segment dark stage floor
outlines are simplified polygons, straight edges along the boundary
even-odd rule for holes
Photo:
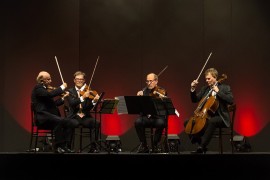
[[[218,152],[207,152],[207,154],[190,154],[190,152],[186,152],[166,154],[140,154],[127,152],[115,153],[111,153],[103,152],[94,154],[90,153],[57,154],[51,153],[43,153],[11,152],[2,152],[0,155],[1,168],[0,166],[1,174],[0,179],[84,179],[103,179],[107,178],[114,179],[141,179],[150,178],[151,180],[158,179],[182,179],[183,176],[189,179],[193,177],[206,178],[217,176],[219,177],[214,179],[244,179],[257,179],[270,177],[270,153],[266,152],[230,153],[219,154]]]

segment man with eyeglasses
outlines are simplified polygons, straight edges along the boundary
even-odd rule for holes
[[[68,117],[71,118],[75,118],[82,127],[84,127],[96,130],[91,132],[95,132],[95,141],[91,142],[90,151],[88,152],[93,153],[97,153],[100,151],[97,147],[97,136],[99,133],[100,126],[100,122],[95,119],[91,114],[91,112],[90,112],[99,98],[99,95],[97,94],[94,96],[91,95],[91,90],[85,82],[85,77],[86,77],[85,73],[81,71],[78,71],[74,73],[74,82],[75,86],[69,89],[68,91],[76,96],[69,96],[68,98],[69,108]]]
[[[139,153],[149,153],[149,148],[147,144],[146,136],[145,132],[145,128],[155,128],[155,132],[153,142],[154,148],[153,146],[152,152],[158,152],[158,144],[160,143],[163,130],[165,128],[166,122],[166,117],[164,116],[153,115],[147,114],[149,115],[143,115],[136,119],[135,122],[135,128],[139,139],[141,144],[140,145],[137,151]],[[144,89],[137,92],[137,96],[147,96],[162,97],[167,96],[167,92],[162,87],[158,86],[158,77],[157,75],[153,73],[149,73],[146,77],[146,86]],[[162,92],[162,94],[158,93],[156,92]]]
[[[58,107],[64,104],[64,96],[70,95],[67,93],[63,96],[64,91],[67,87],[67,83],[63,83],[60,87],[54,88],[50,88],[52,80],[50,74],[45,71],[41,71],[38,75],[36,79],[37,83],[32,91],[31,100],[35,120],[37,126],[43,129],[53,129],[55,136],[54,149],[55,153],[69,153],[73,152],[67,146],[67,145],[71,139],[72,131],[78,124],[75,120],[61,117],[60,111],[59,111]],[[58,96],[60,98],[53,99]]]

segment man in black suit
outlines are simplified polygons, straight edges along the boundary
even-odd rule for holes
[[[161,141],[162,133],[164,129],[166,126],[166,116],[158,115],[153,115],[147,114],[149,115],[142,115],[134,121],[136,132],[141,143],[137,151],[137,153],[147,153],[149,152],[149,148],[147,143],[145,131],[145,128],[150,127],[151,127],[155,128],[155,132],[153,142],[153,148],[151,152],[156,153],[160,151],[158,147]],[[146,86],[144,89],[137,92],[137,96],[150,96],[158,98],[166,97],[167,93],[165,89],[159,86],[158,85],[158,77],[157,75],[153,73],[149,73],[146,77]]]
[[[207,84],[201,88],[197,93],[196,88],[198,84],[198,80],[194,80],[191,84],[191,89],[190,93],[192,102],[201,104],[204,106],[196,108],[199,110],[198,114],[201,113],[201,117],[208,117],[206,118],[201,118],[206,120],[205,125],[200,132],[195,135],[190,135],[192,143],[198,143],[199,145],[196,151],[191,152],[194,153],[206,153],[207,149],[207,146],[210,142],[213,134],[216,128],[221,127],[230,127],[230,117],[227,106],[233,104],[234,99],[229,85],[223,83],[221,82],[227,78],[226,76],[218,80],[217,81],[218,75],[218,71],[214,68],[210,68],[205,71],[205,80]],[[186,132],[192,130],[192,123],[193,121],[192,118],[190,120],[185,122]],[[206,101],[201,101],[204,97]],[[203,115],[207,113],[206,116]],[[203,112],[206,110],[207,112]]]
[[[68,117],[71,118],[76,119],[78,123],[82,126],[90,129],[94,129],[95,135],[95,141],[91,142],[90,151],[88,152],[93,153],[97,153],[100,151],[97,147],[97,139],[99,132],[100,126],[100,122],[95,119],[91,114],[90,112],[98,100],[99,96],[96,91],[91,90],[85,82],[85,77],[86,77],[85,73],[81,71],[78,71],[74,73],[74,82],[75,86],[69,89],[68,91],[73,94],[74,94],[74,96],[70,96],[68,97],[69,109]]]
[[[34,117],[36,121],[37,126],[41,128],[53,129],[55,134],[55,138],[54,147],[55,153],[68,153],[73,152],[66,146],[71,139],[72,132],[74,128],[78,126],[78,121],[68,118],[62,118],[58,106],[64,105],[64,98],[70,94],[64,91],[68,85],[64,82],[60,87],[56,88],[52,88],[50,85],[52,81],[49,73],[45,71],[41,71],[38,75],[36,79],[37,83],[32,91],[31,100],[33,107],[34,113]]]

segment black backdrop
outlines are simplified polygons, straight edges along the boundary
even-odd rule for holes
[[[1,99],[0,130],[0,151],[23,151],[28,149],[30,121],[30,95],[36,76],[40,70],[47,70],[52,76],[54,86],[61,85],[61,79],[54,59],[57,55],[63,77],[69,86],[73,84],[72,75],[77,70],[84,70],[90,80],[97,57],[100,57],[91,85],[94,90],[106,92],[106,98],[125,95],[133,95],[144,86],[145,75],[150,72],[159,73],[165,66],[169,66],[159,79],[159,84],[167,89],[180,115],[172,125],[171,129],[180,135],[183,148],[188,150],[190,146],[183,132],[183,121],[191,116],[196,106],[189,101],[189,90],[191,81],[197,77],[210,52],[213,53],[206,67],[214,67],[218,69],[220,74],[224,73],[228,75],[227,83],[231,85],[238,108],[236,118],[235,131],[249,138],[254,151],[270,151],[269,140],[268,113],[269,87],[267,79],[269,75],[269,37],[269,2],[265,0],[171,0],[167,1],[161,0],[51,0],[44,1],[23,0],[2,0],[1,5],[1,27],[0,46],[1,58],[0,71],[2,87],[0,91]],[[133,117],[127,116],[119,117],[115,115],[112,124],[109,117],[105,117],[103,132],[105,136],[112,132],[121,136],[124,149],[129,149],[135,146],[138,142],[133,126]],[[200,86],[205,82],[203,74],[200,78]]]

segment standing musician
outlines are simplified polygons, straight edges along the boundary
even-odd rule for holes
[[[206,153],[207,149],[207,145],[208,145],[216,128],[221,127],[230,127],[230,117],[227,106],[233,104],[233,100],[234,101],[230,86],[225,84],[221,83],[217,80],[218,76],[218,71],[214,68],[210,68],[205,71],[205,80],[207,85],[203,86],[197,93],[196,88],[198,84],[198,80],[194,80],[191,84],[191,101],[194,103],[198,103],[209,94],[208,100],[205,103],[206,105],[212,95],[218,104],[215,111],[211,115],[207,116],[206,122],[201,132],[194,135],[190,135],[191,141],[193,143],[198,143],[198,147],[196,151],[192,151],[192,153]],[[186,121],[185,126],[187,129],[188,120]],[[192,118],[189,120],[192,121]],[[188,134],[187,130],[186,131]]]
[[[166,117],[164,116],[150,115],[151,114],[147,115],[143,115],[137,119],[135,121],[135,128],[139,139],[141,143],[139,148],[137,152],[140,153],[148,153],[149,149],[147,144],[145,132],[145,128],[149,127],[153,127],[156,128],[154,138],[153,144],[154,146],[152,151],[154,152],[158,152],[157,146],[161,140],[162,132],[166,125]],[[163,97],[167,96],[167,92],[162,88],[158,86],[158,75],[157,75],[153,73],[149,73],[146,78],[146,82],[147,86],[144,89],[137,92],[137,96],[148,96]]]
[[[57,88],[51,88],[50,84],[51,84],[52,80],[50,74],[45,71],[41,71],[38,75],[36,79],[37,83],[32,91],[31,100],[34,113],[34,117],[36,121],[36,125],[41,128],[48,129],[53,129],[55,134],[54,149],[55,153],[69,153],[74,152],[68,148],[67,145],[71,139],[72,131],[78,124],[75,120],[67,118],[62,118],[58,106],[64,105],[64,98],[70,94],[64,91],[68,85],[64,81],[61,86]],[[53,99],[58,96],[59,98]],[[63,95],[61,94],[66,93]]]
[[[78,71],[74,73],[74,80],[75,86],[69,89],[69,93],[70,92],[76,96],[71,97],[71,96],[68,97],[69,109],[68,117],[71,118],[75,118],[79,124],[83,126],[91,129],[95,129],[95,135],[97,136],[99,133],[100,126],[100,122],[98,121],[93,117],[92,116],[90,112],[99,98],[99,96],[96,91],[91,90],[85,82],[85,77],[86,77],[85,73],[81,71]],[[96,137],[95,138],[95,142],[91,142],[90,152],[93,153],[98,153],[99,151],[96,144]]]

